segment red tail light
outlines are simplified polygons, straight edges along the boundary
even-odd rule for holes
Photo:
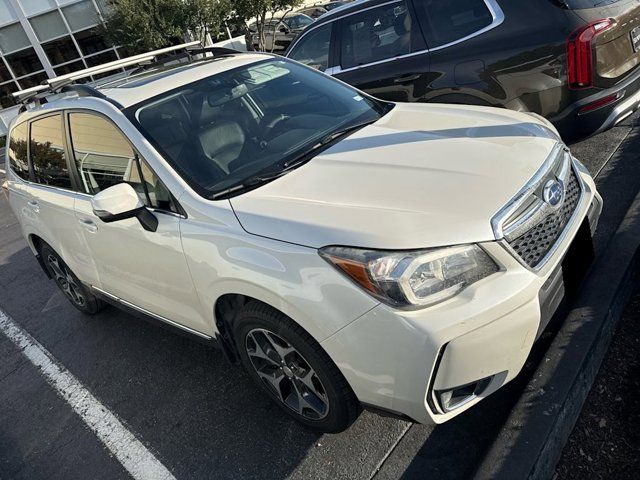
[[[593,39],[599,34],[613,26],[613,20],[609,19],[601,19],[579,28],[569,38],[567,42],[567,63],[569,88],[574,89],[581,89],[593,86]]]

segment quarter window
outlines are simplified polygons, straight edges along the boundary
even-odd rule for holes
[[[80,176],[81,183],[85,192],[92,195],[111,186],[121,183],[129,183],[136,191],[145,205],[149,207],[170,211],[177,212],[172,196],[164,185],[157,177],[145,161],[139,157],[125,136],[111,122],[97,115],[81,113],[72,113],[69,118],[71,137],[76,165]]]
[[[477,32],[490,25],[493,21],[493,16],[484,0],[415,0],[415,4],[429,47],[433,48],[451,43],[464,38]]]
[[[341,64],[343,68],[350,68],[411,53],[412,49],[412,39],[413,21],[406,2],[403,1],[366,11],[346,17],[343,21],[341,29],[342,46],[341,50]]]
[[[331,34],[332,30],[331,24],[328,24],[311,31],[308,35],[304,36],[298,44],[294,48],[289,57],[311,67],[324,71],[328,69]]]
[[[9,142],[8,151],[10,166],[12,170],[16,175],[25,180],[29,180],[29,169],[27,153],[28,149],[28,128],[27,123],[23,123],[23,124],[16,126],[12,131]]]
[[[31,125],[30,150],[30,157],[36,183],[68,189],[72,188],[71,181],[68,170],[63,135],[61,114],[57,114],[34,121]]]

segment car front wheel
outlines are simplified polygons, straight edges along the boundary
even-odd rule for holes
[[[236,317],[234,335],[242,362],[251,377],[285,412],[304,425],[314,430],[327,433],[341,432],[350,426],[357,418],[359,407],[357,399],[339,370],[320,346],[308,333],[283,314],[260,302],[249,302]]]

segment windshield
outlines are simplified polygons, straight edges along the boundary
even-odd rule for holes
[[[356,90],[316,71],[285,59],[269,59],[205,78],[158,96],[128,109],[127,114],[145,136],[163,155],[183,178],[201,195],[211,198],[260,174],[283,172],[297,165],[300,158],[312,157],[320,145],[327,145],[340,139],[338,133],[377,121],[389,106],[365,97]]]

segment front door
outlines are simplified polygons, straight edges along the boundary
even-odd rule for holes
[[[68,114],[69,130],[76,168],[80,183],[86,194],[77,200],[75,206],[76,217],[82,228],[86,242],[97,266],[100,290],[137,308],[197,332],[208,334],[212,329],[211,321],[206,321],[190,274],[182,247],[180,232],[181,217],[174,198],[117,127],[105,117],[90,113],[74,112]],[[135,218],[108,223],[103,222],[92,212],[91,197],[102,190],[122,182],[132,185],[143,201],[159,220],[158,229],[154,232],[146,231]]]

